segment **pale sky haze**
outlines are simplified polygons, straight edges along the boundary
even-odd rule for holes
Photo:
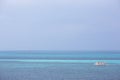
[[[120,50],[120,1],[118,0],[0,0],[0,50],[86,50],[90,50],[95,51],[93,50],[103,51]]]

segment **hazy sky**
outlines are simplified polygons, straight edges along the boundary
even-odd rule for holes
[[[118,0],[0,0],[0,50],[108,50],[120,50],[120,1]]]

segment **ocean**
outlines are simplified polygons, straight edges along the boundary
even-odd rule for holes
[[[1,51],[0,54],[0,80],[120,80],[120,52],[114,51],[113,52],[107,51],[98,51],[100,52],[95,51],[91,52],[93,51]],[[97,66],[93,64],[96,62],[100,62],[104,62],[107,64],[103,66]]]

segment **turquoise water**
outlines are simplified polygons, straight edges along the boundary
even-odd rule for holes
[[[50,63],[92,63],[99,62],[112,63],[120,64],[120,60],[44,60],[38,59],[40,60],[27,59],[28,60],[24,59],[0,59],[1,62],[7,62],[5,61],[10,62],[38,62],[47,63],[45,62]]]
[[[120,52],[89,52],[73,51],[4,51],[2,52],[1,50],[0,55],[0,61],[10,61],[25,62],[56,62],[71,63],[94,63],[100,61],[108,63],[120,63]]]
[[[96,59],[95,60],[97,59],[100,60],[101,58],[101,60],[105,59],[112,60],[120,60],[120,52],[88,52],[74,51],[4,51],[2,52],[1,50],[0,55],[0,59],[55,59],[53,60],[57,59],[58,61],[58,59],[62,60],[60,59],[66,60],[64,59],[72,60],[76,60],[74,59],[78,60],[83,59],[81,60],[86,59],[90,60],[94,59],[92,60]]]
[[[120,53],[118,52],[89,52],[71,51],[9,51],[3,52],[5,51],[1,52],[0,53],[0,80],[120,80]],[[105,62],[108,64],[104,66],[95,66],[94,63],[100,61]]]

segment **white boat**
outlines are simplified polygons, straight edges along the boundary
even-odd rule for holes
[[[104,62],[96,62],[95,65],[98,66],[103,66],[107,64]]]

